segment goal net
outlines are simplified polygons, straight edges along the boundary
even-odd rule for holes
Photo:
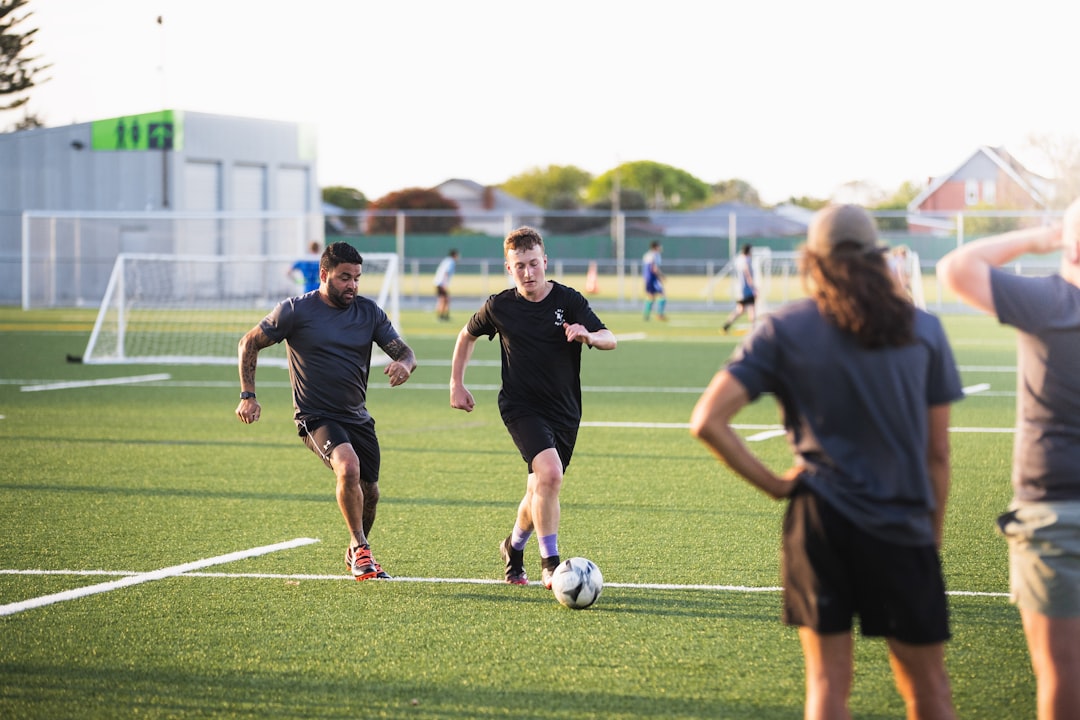
[[[245,256],[288,256],[302,253],[312,240],[322,238],[322,222],[307,214],[258,212],[101,212],[25,211],[22,216],[22,309],[53,307],[97,307],[102,299],[117,255],[122,253]]]
[[[213,256],[121,253],[116,259],[82,362],[93,364],[151,363],[156,364],[236,364],[238,340],[282,299],[303,293],[290,272],[296,256]],[[365,253],[359,294],[377,301],[400,331],[400,291],[398,255],[391,253]],[[259,363],[285,367],[287,363],[284,342],[260,351]],[[375,347],[371,365],[385,364],[386,358]]]

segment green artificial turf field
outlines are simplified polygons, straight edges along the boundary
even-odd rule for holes
[[[469,311],[455,300],[455,323],[439,324],[429,312],[405,312],[401,325],[421,364],[409,384],[392,390],[374,373],[369,399],[383,449],[382,498],[371,539],[376,556],[395,581],[355,583],[341,561],[347,538],[334,497],[333,476],[295,437],[286,370],[265,366],[257,376],[263,419],[250,427],[236,420],[238,373],[232,366],[91,366],[65,362],[85,348],[94,312],[0,310],[0,712],[6,718],[224,717],[343,718],[793,718],[802,716],[803,672],[797,633],[779,623],[779,525],[783,508],[737,479],[688,434],[685,423],[701,391],[739,339],[717,333],[724,311],[672,315],[669,323],[644,323],[637,312],[600,312],[622,341],[615,353],[587,352],[583,360],[584,424],[562,494],[561,554],[588,556],[601,567],[607,584],[597,605],[583,612],[564,609],[542,587],[502,585],[498,544],[509,531],[524,484],[524,467],[497,415],[498,344],[480,341],[466,379],[478,402],[472,414],[449,409],[447,384],[453,339]],[[965,718],[1034,716],[1034,686],[1017,612],[1007,601],[1006,547],[993,531],[993,518],[1008,504],[1015,376],[1013,337],[992,320],[970,315],[944,318],[970,395],[953,408],[953,482],[943,554],[955,632],[946,654],[958,713]],[[852,711],[859,718],[902,718],[882,641],[858,639]],[[738,416],[749,436],[779,422],[776,406],[766,397]],[[784,437],[770,437],[754,445],[776,468],[790,460]],[[540,575],[534,541],[527,552],[530,574]]]

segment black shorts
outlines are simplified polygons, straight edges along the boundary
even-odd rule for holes
[[[370,418],[365,422],[353,423],[316,417],[307,417],[297,421],[298,433],[308,447],[323,460],[324,464],[332,469],[330,458],[334,448],[345,443],[352,446],[360,461],[360,480],[364,483],[378,483],[381,462],[381,453],[375,430],[375,421]]]
[[[911,644],[944,643],[950,636],[947,601],[939,554],[934,546],[906,546],[884,541],[861,530],[807,487],[801,485],[790,499],[783,525],[783,619],[786,624],[808,627],[822,634],[850,632],[855,614],[859,616],[862,635],[890,637]]]
[[[756,299],[756,295],[753,293],[748,293],[743,295],[742,299],[738,303],[744,305],[755,305]]]
[[[436,286],[435,290],[437,297],[448,297],[449,295],[447,288],[443,286]]]
[[[575,447],[578,428],[557,426],[538,416],[533,415],[504,420],[508,431],[523,458],[528,465],[529,473],[533,471],[532,460],[543,451],[552,448],[556,449],[560,458],[564,473],[569,465]]]

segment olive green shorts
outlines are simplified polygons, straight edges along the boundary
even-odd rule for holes
[[[1040,503],[1012,503],[1009,511],[1001,515],[997,520],[998,531],[1008,540],[1010,587],[1011,600],[1019,607],[1053,617],[1067,617],[1080,616],[1080,502],[1044,502]]]

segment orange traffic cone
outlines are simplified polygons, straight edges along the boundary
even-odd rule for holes
[[[586,293],[595,294],[599,292],[598,277],[598,270],[596,261],[591,261],[588,268],[585,286]]]

